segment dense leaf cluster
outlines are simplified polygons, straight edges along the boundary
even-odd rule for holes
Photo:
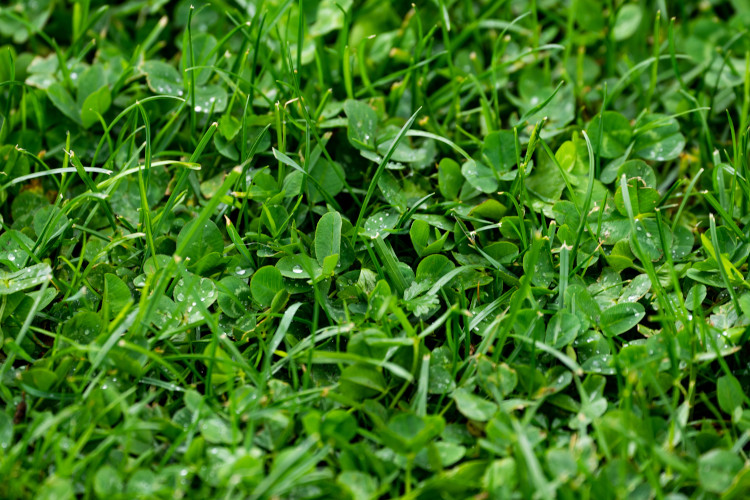
[[[20,0],[0,7],[0,320],[0,497],[7,498],[668,498],[743,498],[750,494],[747,342],[750,338],[748,122],[750,111],[750,9],[745,1],[451,0],[290,0],[70,2]]]

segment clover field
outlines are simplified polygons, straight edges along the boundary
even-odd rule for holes
[[[744,0],[244,0],[4,1],[0,10],[0,498],[493,499],[740,499],[750,497],[750,228],[750,4]]]

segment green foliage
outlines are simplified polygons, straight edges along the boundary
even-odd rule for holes
[[[750,339],[750,189],[748,159],[750,100],[750,11],[745,2],[483,0],[399,2],[388,0],[133,2],[14,0],[0,7],[0,473],[0,498],[542,498],[746,498],[750,496],[748,343]]]

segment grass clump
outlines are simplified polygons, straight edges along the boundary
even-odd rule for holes
[[[748,123],[750,107],[750,10],[741,2],[474,0],[403,2],[384,0],[128,2],[41,1],[0,6],[0,341],[0,497],[7,498],[746,498],[750,493],[747,341],[750,337]]]

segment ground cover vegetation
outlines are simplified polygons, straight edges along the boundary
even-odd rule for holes
[[[750,375],[747,355],[750,336],[748,122],[750,107],[750,4],[742,0],[678,1],[566,0],[265,0],[163,1],[20,0],[0,4],[0,399],[0,498],[593,498],[746,498],[750,493]]]

